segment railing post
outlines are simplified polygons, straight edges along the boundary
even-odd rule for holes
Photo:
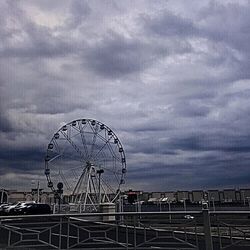
[[[204,229],[205,242],[206,250],[213,250],[213,243],[212,239],[211,230],[210,217],[208,208],[206,208],[202,210],[203,219]]]

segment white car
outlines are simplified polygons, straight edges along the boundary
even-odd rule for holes
[[[194,216],[189,215],[185,215],[184,218],[190,220],[194,219]]]
[[[34,201],[29,201],[27,202],[19,202],[9,206],[6,210],[5,209],[6,214],[11,215],[14,213],[15,208],[20,207],[22,207],[28,204],[32,204],[36,202]]]

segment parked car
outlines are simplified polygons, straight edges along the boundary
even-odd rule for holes
[[[184,218],[189,220],[193,220],[194,218],[194,216],[189,215],[185,215]]]
[[[23,207],[30,204],[34,204],[36,202],[34,201],[30,201],[28,202],[21,202],[15,203],[11,205],[8,206],[5,210],[5,215],[12,215],[16,214],[16,209]]]
[[[23,215],[27,214],[27,215],[44,214],[50,214],[51,212],[51,207],[47,204],[34,203],[32,204],[27,204],[22,206],[16,207],[14,213],[19,215]]]
[[[0,207],[0,217],[2,215],[6,215],[6,210],[9,206],[9,204],[5,203],[3,204],[1,204]]]

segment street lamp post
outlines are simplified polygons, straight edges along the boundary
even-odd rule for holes
[[[161,199],[159,199],[159,206],[160,212],[162,212]]]
[[[186,213],[186,202],[187,198],[186,197],[185,192],[183,192],[183,200],[184,210]]]
[[[244,207],[246,205],[245,202],[245,192],[246,191],[242,190],[243,200]]]
[[[58,204],[59,206],[58,212],[60,215],[61,211],[61,202],[63,191],[63,183],[61,182],[60,181],[57,185],[58,190],[57,191]]]
[[[248,202],[249,209],[250,211],[250,197],[246,197],[246,198]]]
[[[3,203],[4,189],[1,189],[1,203],[0,201],[1,205]]]
[[[101,174],[105,172],[104,171],[103,169],[100,169],[96,171],[99,176],[98,179],[98,190],[99,196],[98,201],[99,199],[99,205],[101,202]]]
[[[40,198],[40,183],[38,180],[37,187],[37,201],[39,204]]]
[[[184,210],[186,213],[186,198],[183,198]]]
[[[213,206],[213,210],[215,213],[215,200],[214,202],[215,198],[213,197],[211,197]]]
[[[172,202],[168,201],[168,209],[170,213],[171,211],[171,203]],[[171,224],[172,217],[171,219],[171,214],[169,214],[169,221]]]
[[[37,187],[33,189],[34,195],[32,193],[32,200],[34,200],[34,197],[33,197],[37,191],[36,203],[37,201],[39,204],[40,198],[40,183],[41,182],[37,181]],[[35,185],[35,181],[33,179],[31,183],[33,185]]]

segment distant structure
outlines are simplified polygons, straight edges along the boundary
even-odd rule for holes
[[[4,189],[0,189],[0,204],[5,203],[9,202],[8,201],[8,191]]]
[[[177,203],[182,202],[194,204],[199,204],[203,201],[206,201],[210,203],[230,204],[235,203],[240,203],[246,205],[246,204],[250,205],[250,189],[230,189],[218,190],[214,189],[212,190],[195,190],[189,191],[185,190],[162,192],[152,192],[134,191],[132,192],[137,194],[137,200],[150,203]],[[125,195],[128,195],[131,191],[130,189],[129,191],[125,192]]]
[[[31,191],[27,192],[22,191],[18,190],[0,190],[0,203],[15,203],[21,201],[34,201],[42,203],[50,204],[54,203],[54,193],[52,192],[43,192],[43,190],[41,188],[39,191],[39,197],[37,194],[37,189],[32,189]]]
[[[130,190],[121,193],[121,196],[128,198],[129,195],[133,194],[133,200],[137,202],[156,203],[183,203],[183,202],[191,204],[199,204],[203,201],[208,201],[209,203],[220,204],[239,204],[246,205],[250,207],[250,189],[244,188],[246,189],[233,189],[215,190],[217,189],[209,190],[176,191],[160,192],[147,192]],[[54,192],[44,192],[43,189],[39,189],[39,198],[37,194],[37,189],[33,189],[29,192],[25,192],[18,190],[12,190],[0,189],[0,203],[14,203],[20,201],[38,201],[38,197],[40,203],[54,204],[56,203],[55,194]],[[63,203],[70,203],[71,196],[63,195]],[[112,199],[117,194],[110,194],[110,199]]]

